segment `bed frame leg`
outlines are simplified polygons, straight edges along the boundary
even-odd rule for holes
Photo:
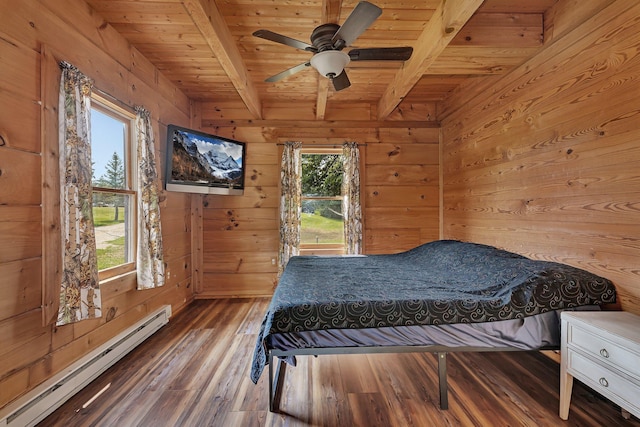
[[[438,362],[439,387],[440,401],[440,406],[441,410],[448,410],[448,390],[447,381],[446,364],[446,360],[447,352],[437,352]]]
[[[277,359],[277,364],[275,375],[273,374],[274,366],[274,357],[270,354],[268,355],[269,375],[269,412],[279,412],[279,405],[281,394],[282,383],[286,372],[286,363],[281,359]]]

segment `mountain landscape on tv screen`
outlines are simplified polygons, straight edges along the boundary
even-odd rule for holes
[[[225,152],[228,146],[226,141],[218,140],[214,142],[181,131],[175,130],[173,138],[172,180],[193,183],[235,186],[241,184],[242,170],[239,164],[240,158],[236,161],[233,157]]]

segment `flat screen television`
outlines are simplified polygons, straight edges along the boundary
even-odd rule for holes
[[[244,191],[245,159],[246,149],[245,143],[169,124],[167,135],[167,156],[166,191],[173,191],[208,194],[231,195],[242,195]]]

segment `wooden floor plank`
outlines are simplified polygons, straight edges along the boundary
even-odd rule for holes
[[[198,300],[171,319],[168,324],[40,423],[40,427],[55,426],[255,426],[265,427],[282,426],[472,426],[481,425],[504,426],[640,426],[636,418],[625,420],[616,406],[576,381],[574,388],[569,420],[564,423],[558,416],[559,367],[557,362],[537,352],[453,353],[448,355],[449,410],[439,409],[437,360],[433,354],[422,353],[351,355],[325,355],[317,357],[297,357],[297,367],[288,366],[281,401],[281,413],[268,412],[268,380],[266,370],[257,385],[249,380],[249,371],[257,333],[269,301],[263,298],[247,299]]]
[[[349,405],[352,409],[354,420],[363,420],[359,423],[366,422],[368,426],[387,426],[391,425],[391,418],[390,408],[387,404],[386,400],[382,394],[378,392],[374,393],[366,392],[364,393],[349,393],[348,396]]]

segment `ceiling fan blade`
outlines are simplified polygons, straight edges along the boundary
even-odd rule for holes
[[[351,14],[347,18],[343,25],[337,31],[332,38],[333,46],[337,49],[341,49],[352,44],[356,39],[361,34],[381,15],[382,9],[366,1],[360,1]]]
[[[265,82],[277,82],[298,72],[310,66],[310,62],[303,63],[283,71],[275,75],[265,79]]]
[[[298,40],[264,29],[261,29],[254,32],[253,36],[265,39],[271,41],[289,46],[298,49],[312,52],[316,52],[318,50],[313,46]]]
[[[351,84],[349,79],[345,70],[343,70],[341,74],[331,79],[332,82],[335,90],[338,91],[348,88]]]
[[[407,61],[411,56],[413,51],[413,47],[392,47],[390,48],[371,48],[353,49],[347,53],[352,61],[384,60],[399,61]]]

